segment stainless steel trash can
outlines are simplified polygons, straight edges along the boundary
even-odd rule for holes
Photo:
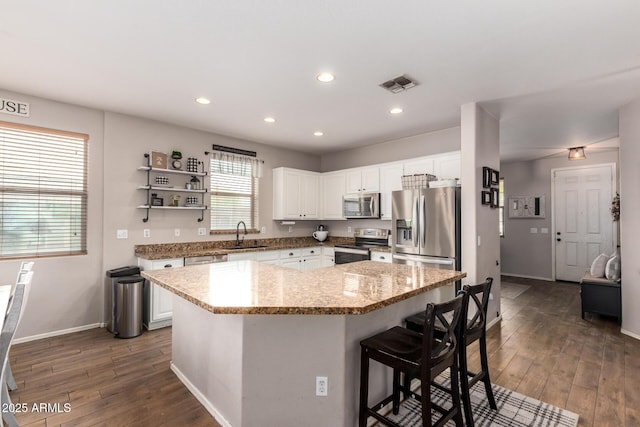
[[[128,266],[106,271],[105,290],[105,308],[106,326],[108,331],[113,333],[115,337],[126,338],[134,337],[141,334],[142,330],[142,291],[144,280],[139,274],[141,268],[134,266]]]

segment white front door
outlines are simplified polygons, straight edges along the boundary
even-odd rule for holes
[[[611,255],[614,251],[614,228],[611,215],[609,211],[615,187],[615,172],[614,165],[597,165],[589,167],[553,170],[554,195],[555,253],[555,262],[556,280],[560,280],[578,282],[595,258],[600,253]]]

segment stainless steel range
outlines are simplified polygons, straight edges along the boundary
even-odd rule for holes
[[[390,231],[385,229],[372,229],[356,228],[354,233],[355,241],[355,245],[346,245],[340,244],[334,246],[335,260],[335,264],[342,264],[366,260],[370,260],[370,248],[383,248],[388,247],[388,238]]]

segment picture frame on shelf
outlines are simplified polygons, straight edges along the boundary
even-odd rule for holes
[[[499,171],[491,169],[490,168],[491,173],[490,174],[490,185],[499,185]]]
[[[484,205],[491,205],[491,192],[489,191],[481,191],[481,204]]]
[[[152,151],[151,154],[150,166],[155,169],[167,169],[167,162],[168,158],[166,153]]]
[[[499,192],[498,188],[491,188],[490,191],[490,207],[493,208],[497,208],[499,204]]]
[[[482,187],[485,188],[490,188],[491,184],[491,180],[492,170],[488,167],[483,167],[482,170]]]

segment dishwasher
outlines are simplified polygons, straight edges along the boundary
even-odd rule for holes
[[[196,265],[223,262],[228,262],[228,254],[219,254],[217,255],[196,256],[188,257],[184,257],[184,266]]]

